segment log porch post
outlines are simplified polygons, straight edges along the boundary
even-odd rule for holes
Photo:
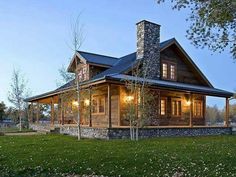
[[[39,121],[40,113],[39,102],[37,102],[37,107],[36,118],[36,122],[38,125]]]
[[[64,105],[63,98],[61,98],[61,124],[64,125]]]
[[[92,127],[92,100],[91,87],[89,89],[89,127]]]
[[[190,119],[189,126],[192,127],[193,127],[193,96],[191,92],[190,97]]]
[[[226,102],[225,111],[225,118],[224,123],[225,127],[229,127],[229,98],[226,98]]]
[[[51,101],[51,125],[54,125],[55,113],[54,104],[54,100],[52,96]]]
[[[111,128],[112,127],[111,118],[111,86],[112,85],[108,84],[108,90],[107,94],[108,98],[108,128]]]
[[[30,117],[30,123],[33,123],[34,119],[34,105],[32,101],[30,105],[30,112],[31,110],[30,114],[31,112]]]

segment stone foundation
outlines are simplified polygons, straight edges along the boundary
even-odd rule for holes
[[[228,135],[232,134],[232,128],[230,127],[195,127],[191,128],[187,127],[171,128],[163,128],[159,127],[161,128],[145,128],[139,129],[139,138],[144,138],[165,137],[190,136],[199,136],[220,135]],[[109,128],[111,129],[105,128],[83,127],[81,127],[81,137],[84,138],[110,139],[126,139],[130,138],[130,132],[129,128]],[[60,135],[61,134],[69,135],[73,136],[77,136],[78,134],[78,130],[77,126],[73,126],[65,125],[64,126],[58,127]],[[41,131],[50,131],[50,126],[46,126],[34,124],[29,126],[34,130]]]
[[[232,128],[228,127],[197,127],[193,128],[145,128],[139,129],[139,138],[145,138],[164,137],[168,137],[187,136],[199,136],[220,135],[227,135],[232,134]],[[130,138],[130,132],[129,128],[101,128],[85,127],[81,127],[81,137],[86,138],[110,139],[126,139]],[[60,128],[60,133],[75,136],[77,136],[78,131],[78,127],[64,126]]]

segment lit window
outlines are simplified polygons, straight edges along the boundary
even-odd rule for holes
[[[161,107],[160,111],[161,115],[166,115],[166,99],[165,98],[161,98]]]
[[[168,68],[166,63],[163,63],[162,66],[162,72],[163,78],[167,78],[168,76]]]
[[[203,112],[202,103],[203,102],[199,100],[195,100],[194,103],[194,116],[197,117],[202,117],[203,113],[202,115]]]
[[[181,109],[182,111],[181,106],[181,100],[172,100],[172,115],[175,116],[181,116]]]
[[[166,61],[162,63],[162,77],[163,79],[172,80],[176,80],[176,64],[172,62],[170,62]]]
[[[103,96],[94,96],[92,100],[92,113],[96,114],[99,113],[99,114],[101,113],[105,113],[105,97]]]
[[[170,78],[171,80],[175,80],[176,71],[175,67],[176,66],[171,64],[170,67]]]

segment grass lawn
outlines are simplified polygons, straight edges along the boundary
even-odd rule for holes
[[[18,132],[16,133],[25,132],[32,132],[32,130],[24,128],[22,128],[22,131],[18,130],[20,129],[16,127],[8,127],[4,128],[0,128],[0,132],[7,133],[14,133]]]
[[[87,140],[77,141],[75,137],[59,135],[37,135],[33,136],[4,136],[0,137],[0,176],[60,176],[63,174],[90,174],[94,173],[99,175],[116,176],[173,176],[176,172],[185,174],[183,176],[221,176],[225,177],[230,176],[236,176],[236,136],[193,137],[189,138],[162,138],[141,140],[137,142],[132,142],[128,140]]]

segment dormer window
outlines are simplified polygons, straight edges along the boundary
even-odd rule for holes
[[[177,72],[176,65],[175,63],[164,61],[166,62],[162,62],[162,78],[166,80],[171,80],[175,81],[177,79],[176,76]]]

